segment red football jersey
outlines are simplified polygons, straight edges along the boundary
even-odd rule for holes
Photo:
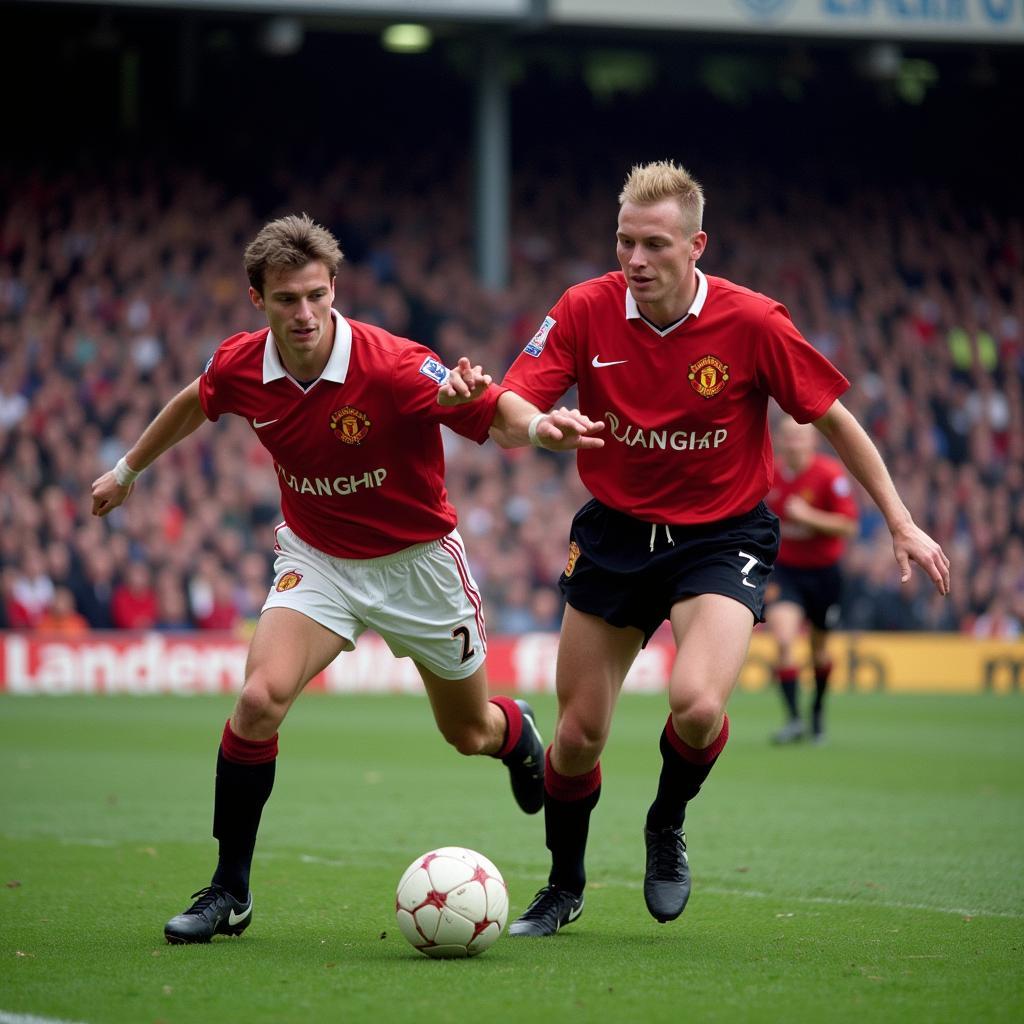
[[[447,371],[436,355],[424,346],[364,323],[346,320],[335,312],[335,342],[328,364],[317,381],[305,390],[284,368],[268,327],[256,333],[235,335],[221,343],[200,379],[200,399],[207,418],[214,420],[226,412],[244,416],[273,457],[281,493],[284,520],[303,541],[330,555],[348,558],[374,558],[444,536],[454,528],[458,519],[445,489],[441,423],[478,443],[485,442],[501,388],[492,385],[478,401],[452,408],[437,405],[437,390]]]
[[[771,483],[773,462],[767,412],[769,396],[801,423],[821,417],[850,382],[797,331],[785,308],[770,298],[698,271],[698,292],[685,318],[662,330],[642,317],[621,272],[613,272],[568,289],[507,372],[502,384],[546,411],[574,384],[578,384],[578,406],[587,417],[606,421],[603,449],[578,451],[578,468],[584,484],[602,503],[651,523],[683,524],[714,521],[751,510],[765,496]]]
[[[852,493],[850,480],[840,462],[819,452],[803,472],[791,475],[784,464],[777,467],[774,483],[767,497],[767,503],[781,519],[781,544],[776,563],[799,568],[820,568],[838,563],[845,546],[845,538],[814,533],[807,527],[787,521],[783,511],[787,498],[796,493],[814,508],[842,515],[854,520],[858,519],[858,509]]]

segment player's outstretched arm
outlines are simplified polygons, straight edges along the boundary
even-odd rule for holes
[[[101,476],[92,484],[92,514],[98,516],[104,516],[122,504],[131,492],[135,478],[161,454],[197,429],[206,419],[199,398],[199,379],[171,399],[145,430],[139,439],[114,468]]]
[[[950,561],[938,543],[916,525],[897,492],[890,475],[875,445],[853,415],[837,400],[815,425],[828,440],[850,472],[864,487],[881,512],[892,535],[894,555],[901,571],[901,582],[906,583],[911,577],[911,562],[917,562],[929,576],[940,594],[948,594],[950,587]]]
[[[438,389],[437,402],[443,406],[454,406],[471,402],[483,394],[492,381],[492,377],[488,374],[484,373],[480,365],[472,365],[468,358],[461,356],[455,368],[451,369],[447,379]]]
[[[490,435],[502,448],[513,448],[528,445],[559,451],[601,448],[605,441],[598,435],[605,427],[604,421],[593,421],[575,409],[562,408],[545,413],[512,391],[504,391],[497,401],[495,417],[490,428]]]
[[[820,535],[830,537],[853,537],[858,531],[858,521],[845,515],[814,507],[799,494],[791,494],[784,504],[784,517],[791,522],[805,527]]]

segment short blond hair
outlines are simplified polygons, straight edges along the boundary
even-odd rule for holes
[[[704,196],[702,187],[686,168],[671,161],[659,161],[641,165],[634,165],[619,196],[619,205],[629,202],[641,205],[651,205],[667,199],[676,199],[682,214],[684,227],[689,232],[701,230],[704,206]]]
[[[270,222],[263,227],[245,250],[244,263],[247,276],[254,290],[262,294],[267,271],[294,270],[316,261],[323,263],[332,281],[344,257],[336,239],[330,231],[304,213],[300,215],[289,215]]]

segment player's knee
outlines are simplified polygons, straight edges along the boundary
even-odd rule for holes
[[[605,731],[583,719],[576,719],[565,716],[559,723],[556,730],[556,744],[560,760],[576,765],[582,763],[597,762],[607,739]]]
[[[288,702],[277,697],[272,689],[257,676],[251,676],[247,681],[238,699],[235,711],[238,720],[244,731],[264,732],[271,728],[274,732],[283,720],[288,707]]]
[[[686,742],[694,747],[701,748],[713,742],[720,730],[725,708],[720,701],[704,696],[672,708],[673,725],[678,735]]]
[[[791,664],[793,660],[793,644],[787,639],[785,641],[779,638],[778,645],[778,652],[777,659],[779,664],[783,666],[787,666]]]

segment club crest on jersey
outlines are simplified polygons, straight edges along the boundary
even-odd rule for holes
[[[711,398],[719,394],[724,388],[729,379],[728,366],[711,354],[704,356],[689,366],[688,378],[694,390],[705,399]]]
[[[575,541],[569,543],[568,560],[564,572],[565,577],[570,577],[574,570],[581,551]]]
[[[337,438],[347,444],[354,445],[360,444],[368,433],[371,426],[371,421],[365,413],[351,406],[346,406],[334,412],[330,419],[330,429]]]
[[[524,353],[536,358],[540,356],[546,344],[548,334],[558,321],[547,315],[536,333],[523,349]]]
[[[439,386],[444,384],[447,380],[449,375],[449,369],[437,360],[429,356],[420,367],[419,372],[436,382]]]
[[[298,585],[302,578],[302,574],[294,570],[289,570],[280,577],[275,585],[276,592],[284,592],[293,589]]]

